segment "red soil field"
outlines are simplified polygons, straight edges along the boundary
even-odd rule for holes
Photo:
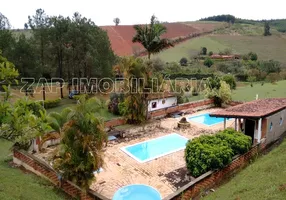
[[[136,32],[135,31],[133,27],[133,25],[119,25],[117,26],[101,26],[102,29],[106,31],[109,37],[113,51],[119,56],[125,56],[132,55],[135,53],[133,52],[138,52],[144,49],[141,44],[136,44],[132,43],[132,39]],[[167,23],[163,25],[165,25],[167,29],[167,33],[162,36],[162,37],[171,39],[173,38],[177,38],[191,35],[195,33],[201,33],[201,31],[189,25],[184,24],[180,23]]]

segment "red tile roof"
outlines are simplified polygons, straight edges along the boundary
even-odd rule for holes
[[[245,118],[245,117],[254,118],[259,118],[263,117],[268,116],[281,110],[286,108],[286,98],[271,98],[267,99],[261,99],[249,102],[235,106],[227,108],[228,109],[221,110],[210,114],[210,116],[219,117],[229,117],[236,118],[240,117]]]
[[[144,50],[143,46],[141,44],[135,43],[137,44],[132,43],[132,39],[133,37],[136,33],[133,27],[133,25],[120,25],[116,26],[100,26],[103,30],[107,31],[108,36],[111,43],[111,46],[114,52],[119,56],[124,56],[133,55],[134,51],[134,47],[137,51],[140,50]],[[169,39],[187,36],[194,33],[199,33],[200,31],[190,26],[180,23],[167,23],[163,25],[165,25],[167,29],[167,33],[166,33],[161,37],[165,38],[169,38]]]

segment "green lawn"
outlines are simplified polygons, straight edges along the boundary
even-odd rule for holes
[[[275,35],[267,37],[261,36],[254,36],[232,35],[213,35],[211,36],[207,36],[194,38],[166,50],[154,56],[154,58],[159,58],[166,62],[179,62],[182,57],[186,57],[188,59],[198,54],[202,46],[203,47],[207,47],[208,52],[212,51],[216,53],[227,48],[232,49],[233,53],[245,54],[251,51],[258,53],[258,59],[262,60],[266,60],[273,59],[279,61],[285,65],[286,65],[286,58],[285,53],[286,39],[285,35]]]
[[[254,83],[252,88],[250,85],[248,85],[243,87],[239,87],[235,90],[232,91],[233,95],[232,93],[233,100],[246,101],[256,100],[255,99],[257,93],[259,99],[265,98],[276,97],[286,97],[286,91],[285,89],[286,81],[280,81],[275,84],[268,83],[264,83],[263,87],[261,84],[262,83]]]
[[[68,199],[66,195],[56,189],[48,182],[40,178],[35,175],[29,173],[25,173],[19,169],[10,167],[8,163],[12,160],[11,151],[9,150],[11,147],[11,143],[0,139],[0,200],[17,200],[15,199],[23,200],[41,200],[39,199],[48,200],[53,200]]]
[[[76,100],[72,99],[62,99],[60,105],[54,108],[47,109],[47,113],[54,112],[61,112],[64,108],[71,107],[71,108],[76,106]],[[101,117],[105,120],[109,120],[120,117],[110,113],[107,109],[107,107],[106,107],[102,109],[97,113],[95,114],[100,117]]]
[[[278,147],[277,147],[268,154],[263,156],[259,158],[249,166],[245,169],[239,173],[227,183],[220,187],[213,193],[202,199],[207,200],[273,200],[285,200],[286,194],[286,172],[285,168],[286,158],[286,141],[285,141]]]
[[[174,61],[175,62],[179,62],[182,57],[186,57],[188,59],[193,56],[197,55],[201,48],[202,47],[207,47],[208,51],[218,52],[219,50],[223,50],[228,47],[227,46],[222,44],[219,42],[209,37],[198,37],[193,39],[187,40],[187,41],[177,45],[173,48],[172,48],[165,50],[157,55],[153,56],[156,58],[159,58],[165,62],[170,62]]]

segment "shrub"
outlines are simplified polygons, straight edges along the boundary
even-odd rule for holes
[[[52,108],[59,106],[59,105],[61,101],[61,99],[57,99],[53,100],[45,100],[44,103],[44,107],[45,109]]]
[[[281,73],[280,71],[280,77],[282,80],[286,80],[286,71],[282,71]]]
[[[194,139],[188,142],[186,146],[185,153],[185,158],[188,170],[190,170],[191,176],[197,177],[211,170],[224,167],[226,165],[231,162],[232,158],[234,155],[232,149],[223,141],[218,139],[214,136],[203,136]]]
[[[184,57],[180,59],[180,65],[183,66],[187,66],[188,65],[188,61],[187,58]]]
[[[226,141],[227,143],[233,151],[235,155],[239,154],[243,154],[247,152],[250,149],[251,145],[251,137],[244,135],[246,134],[241,133],[229,128],[222,131],[217,134],[216,133],[216,137],[222,140],[222,141]]]
[[[231,90],[229,85],[224,81],[220,81],[219,84],[216,82],[214,82],[218,85],[214,86],[211,86],[210,81],[209,82],[207,89],[206,87],[205,93],[206,97],[210,99],[213,99],[214,101],[215,106],[220,107],[221,107],[223,103],[224,103],[228,104],[232,99],[231,94]]]
[[[249,59],[253,61],[256,61],[258,58],[257,54],[253,52],[249,52],[248,55]]]
[[[242,55],[242,59],[245,61],[249,60],[249,56],[247,54],[243,54],[245,55]]]
[[[221,51],[219,51],[219,55],[231,55],[232,54],[232,50],[233,49],[227,48]]]
[[[78,101],[83,98],[86,100],[88,99],[88,94],[81,94],[79,95],[72,96],[74,97],[72,98]]]
[[[251,83],[256,81],[257,80],[255,76],[249,76],[247,79],[248,82],[252,82]]]
[[[213,51],[211,51],[207,54],[210,56],[214,55],[213,54]]]
[[[187,166],[192,176],[197,177],[211,170],[222,168],[231,162],[234,155],[246,153],[250,149],[251,145],[251,138],[243,134],[232,129],[227,129],[216,134],[214,135],[201,136],[192,140],[187,143],[185,151],[185,158]]]
[[[201,50],[200,54],[203,55],[207,55],[207,48],[206,47],[202,47]]]
[[[108,104],[108,111],[116,115],[120,115],[119,107],[118,106],[120,102],[124,101],[124,94],[122,93],[118,94],[116,93],[112,93],[110,96],[110,100]]]
[[[236,84],[235,77],[232,75],[226,75],[222,77],[222,80],[226,82],[228,85],[229,83],[230,88],[232,89],[236,89]]]
[[[268,81],[272,83],[274,83],[278,81],[279,79],[279,74],[277,73],[271,73],[269,74],[268,74],[266,78],[267,80]]]
[[[204,61],[204,65],[208,67],[211,67],[214,63],[212,59],[208,58]]]

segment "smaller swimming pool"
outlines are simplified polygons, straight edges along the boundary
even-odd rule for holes
[[[197,116],[189,117],[188,120],[198,123],[205,124],[203,125],[210,126],[215,125],[223,122],[224,120],[224,118],[211,117],[208,112],[204,114],[198,115]],[[226,120],[230,120],[228,117]]]
[[[141,184],[135,184],[133,185],[128,185],[117,190],[112,199],[113,200],[160,200],[162,199],[160,194],[157,190],[150,186]]]
[[[121,148],[121,150],[139,162],[142,163],[146,162],[165,155],[176,152],[177,151],[185,149],[188,138],[187,138],[175,133],[174,133],[167,135],[153,139],[142,142],[132,145],[124,147]]]

